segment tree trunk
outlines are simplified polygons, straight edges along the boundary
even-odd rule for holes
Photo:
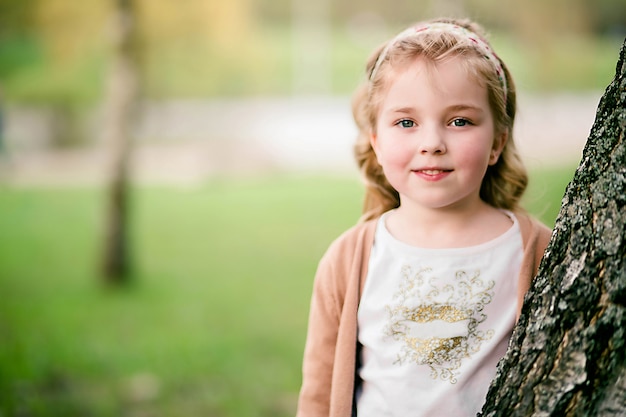
[[[111,148],[111,174],[108,199],[108,212],[103,267],[103,275],[107,283],[117,285],[127,282],[130,276],[130,266],[128,236],[128,221],[129,191],[128,168],[131,146],[131,129],[138,92],[137,58],[135,18],[131,0],[115,0],[116,8],[116,18],[114,30],[114,54],[109,83],[107,137],[106,142]]]
[[[626,129],[626,40],[621,49],[616,76],[603,95],[580,165],[566,191],[550,243],[545,253],[536,278],[526,298],[521,317],[512,337],[508,352],[499,365],[498,373],[491,386],[481,415],[486,417],[501,416],[626,416],[626,239],[625,235],[626,213],[626,147],[624,140]]]

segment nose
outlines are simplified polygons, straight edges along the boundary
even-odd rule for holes
[[[419,140],[419,152],[422,154],[444,154],[446,151],[446,149],[444,137],[444,133],[440,129],[436,127],[431,127],[433,128],[423,129],[421,136]]]

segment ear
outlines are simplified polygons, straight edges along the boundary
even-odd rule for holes
[[[371,146],[374,151],[375,154],[378,154],[378,148],[377,137],[377,133],[374,131],[370,131],[370,142]]]
[[[508,140],[508,132],[506,131],[495,137],[489,160],[489,165],[495,165],[498,161],[503,149],[506,144]]]

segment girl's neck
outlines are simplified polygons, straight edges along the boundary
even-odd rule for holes
[[[503,212],[481,201],[473,207],[469,208],[431,209],[418,208],[402,205],[386,218],[386,227],[395,238],[408,244],[425,248],[446,248],[474,246],[492,240],[507,231],[512,225],[511,219]]]

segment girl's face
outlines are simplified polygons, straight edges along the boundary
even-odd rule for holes
[[[371,139],[377,158],[389,182],[399,192],[401,206],[410,205],[427,209],[466,208],[481,202],[479,194],[482,181],[488,166],[496,163],[506,140],[506,134],[496,136],[486,88],[469,75],[457,57],[433,64],[417,59],[399,70],[391,70],[388,89],[379,109],[376,130]]]

